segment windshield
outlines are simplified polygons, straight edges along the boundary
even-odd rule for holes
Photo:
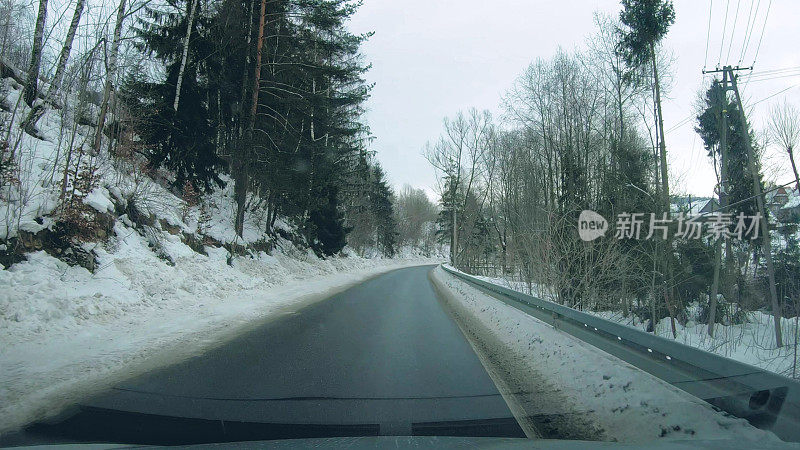
[[[379,445],[525,445],[537,439],[601,442],[775,446],[800,441],[800,390],[797,352],[800,314],[800,182],[794,150],[800,141],[800,61],[794,44],[800,5],[787,1],[674,2],[670,0],[547,1],[211,0],[0,0],[0,386],[0,446],[95,443],[173,445],[266,441],[337,447],[342,441],[301,441],[297,439],[388,437],[465,438],[452,441],[374,441]]]

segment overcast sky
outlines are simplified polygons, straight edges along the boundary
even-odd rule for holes
[[[368,105],[367,120],[376,138],[372,147],[396,188],[406,184],[425,189],[433,198],[436,175],[421,154],[424,144],[437,138],[441,131],[443,118],[472,107],[489,110],[499,118],[502,114],[500,99],[526,67],[537,58],[551,58],[560,46],[567,50],[584,48],[587,37],[594,33],[593,12],[600,11],[616,15],[621,8],[618,0],[366,0],[349,25],[354,32],[374,31],[375,35],[363,46],[363,53],[374,65],[367,78],[376,85]],[[704,82],[701,72],[705,63],[709,69],[726,62],[735,65],[739,62],[748,15],[758,9],[751,41],[741,65],[749,67],[753,62],[766,15],[766,29],[755,63],[755,72],[789,68],[800,69],[797,32],[800,21],[800,0],[715,0],[711,9],[711,33],[706,64],[706,48],[710,1],[676,0],[676,20],[664,44],[674,55],[672,88],[664,102],[665,130],[684,123],[666,135],[673,191],[709,196],[715,182],[713,169],[699,138],[693,130],[694,122],[683,120],[693,114],[698,91],[711,80]],[[742,94],[747,106],[789,87],[786,91],[753,106],[751,121],[758,128],[763,127],[771,102],[785,99],[800,107],[800,70],[775,73],[789,76],[742,85]],[[767,175],[781,182],[791,181],[786,169],[781,173]],[[770,165],[788,164],[787,158],[769,160]],[[722,42],[723,26],[727,31]]]

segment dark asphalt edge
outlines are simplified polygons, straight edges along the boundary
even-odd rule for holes
[[[457,301],[454,295],[434,273],[438,268],[438,266],[428,272],[428,278],[439,301],[446,313],[457,326],[473,350],[482,365],[497,388],[505,402],[528,439],[542,439],[542,435],[536,428],[533,422],[529,419],[530,415],[525,410],[522,403],[518,401],[515,394],[517,390],[502,376],[502,372],[492,361],[475,337],[468,332],[467,328],[480,328],[484,337],[492,334],[475,323],[467,324],[463,318],[456,313],[455,308]]]

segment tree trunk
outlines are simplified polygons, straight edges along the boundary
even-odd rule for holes
[[[236,236],[243,237],[243,228],[247,190],[247,180],[246,175],[243,175],[243,170],[240,163],[240,166],[234,175],[234,198],[236,206],[235,227]]]
[[[122,27],[125,14],[125,6],[126,0],[120,0],[117,10],[116,22],[113,37],[108,63],[100,114],[99,116],[93,144],[94,154],[99,154],[103,131],[109,106],[110,98],[113,87],[113,82],[116,75],[118,53]]]
[[[76,32],[85,4],[85,0],[78,0],[76,4],[74,12],[59,58],[55,74],[51,83],[44,103],[33,107],[29,113],[28,117],[23,121],[23,127],[28,130],[34,130],[37,123],[44,113],[45,109],[46,103],[54,101],[60,89],[69,56]]]
[[[797,357],[798,335],[798,312],[799,311],[795,310],[794,344],[793,353],[793,367],[792,378],[797,378]],[[797,300],[795,300],[795,304],[797,304]]]
[[[173,110],[177,112],[179,104],[182,83],[183,81],[184,73],[188,57],[189,43],[192,31],[192,28],[198,0],[192,0],[189,14],[187,22],[187,27],[185,36],[183,40],[183,48],[176,86],[175,96],[173,106]]]
[[[657,114],[659,133],[660,161],[662,193],[664,198],[665,210],[669,216],[670,210],[670,194],[668,177],[667,154],[666,149],[661,101],[660,90],[660,82],[658,74],[655,50],[651,42],[650,48],[652,59],[655,93],[656,98]]]
[[[707,331],[709,336],[713,337],[714,329],[716,318],[717,299],[719,283],[721,259],[721,244],[718,238],[715,243],[715,252],[714,269],[711,293],[709,297],[709,303],[708,326]]]
[[[246,189],[244,190],[245,194],[243,200],[239,201],[238,197],[247,180],[242,177],[243,166],[242,163],[245,157],[245,135],[249,124],[249,120],[246,115],[240,115],[238,125],[238,134],[234,150],[228,154],[233,180],[234,178],[234,198],[236,205],[236,209],[234,217],[234,229],[239,237],[243,231],[244,205],[246,199]],[[252,25],[255,0],[250,0],[248,12],[247,24],[248,28],[246,40],[247,53],[245,59],[245,65],[242,76],[241,95],[241,106],[245,105],[247,98],[247,90],[251,58],[250,57],[250,52],[252,40]]]
[[[458,268],[457,264],[458,248],[458,232],[457,215],[456,206],[454,202],[453,207],[452,219],[453,219],[452,247],[451,251],[452,257],[451,256],[453,266]]]
[[[259,89],[265,21],[266,0],[261,0],[259,19],[258,37],[256,41],[256,53],[252,89],[253,89],[247,128],[247,141],[248,146],[252,140],[258,104]],[[242,237],[248,179],[248,176],[245,158],[245,153],[241,147],[234,163],[235,169],[235,178],[234,195],[236,203],[235,231],[238,236]]]
[[[263,42],[264,38],[265,18],[266,0],[261,0],[259,19],[259,26],[257,42],[254,72],[253,87],[251,107],[249,119],[249,132],[252,133],[254,126],[257,112],[259,92],[259,88],[261,69]]]
[[[0,63],[4,62],[5,60],[7,46],[6,45],[8,40],[8,36],[10,29],[10,23],[12,15],[9,10],[9,14],[6,16],[5,25],[2,42],[0,45]]]
[[[248,16],[247,22],[248,28],[246,40],[246,45],[247,51],[245,57],[245,64],[242,77],[241,94],[241,99],[242,111],[247,100],[247,87],[249,84],[249,74],[251,59],[252,28],[253,16],[255,4],[255,0],[250,0]],[[240,140],[243,136],[247,126],[246,120],[242,117],[240,117],[238,130]]]
[[[40,70],[43,44],[43,36],[47,11],[47,0],[40,0],[34,35],[31,54],[31,59],[24,91],[24,101],[31,107],[38,93],[38,79]]]
[[[75,35],[81,18],[85,3],[85,0],[77,0],[72,19],[59,58],[57,68],[48,92],[48,98],[52,99],[57,94],[61,87],[65,70],[70,54]]]
[[[669,298],[667,292],[667,287],[665,286],[664,294],[664,298],[666,306],[670,315],[670,322],[672,334],[674,339],[677,338],[676,323],[676,312],[670,303]]]
[[[656,328],[656,322],[655,295],[656,273],[657,261],[656,256],[659,250],[656,248],[653,254],[653,267],[651,277],[650,304],[650,311],[651,321],[650,325],[652,328],[653,335],[657,333]]]
[[[793,152],[793,146],[788,146],[787,150],[792,168],[795,176],[796,186],[796,188],[799,195],[800,193],[800,175],[798,175],[798,171],[797,167],[795,163]]]
[[[667,157],[660,90],[660,82],[657,67],[656,55],[654,45],[651,41],[650,47],[653,70],[656,106],[657,110],[658,128],[660,157],[661,187],[664,204],[664,211],[669,219],[671,213],[671,205],[668,172]],[[664,263],[666,276],[665,285],[665,302],[669,310],[669,298],[672,292],[671,282],[673,278],[672,255],[672,248],[671,239],[668,238],[664,247]],[[670,317],[673,322],[675,317]]]

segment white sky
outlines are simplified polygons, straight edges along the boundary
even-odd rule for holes
[[[376,138],[372,147],[396,188],[406,184],[425,189],[434,199],[435,173],[421,154],[424,144],[437,138],[441,131],[442,118],[470,108],[488,109],[500,117],[500,99],[528,64],[538,57],[551,58],[559,46],[567,50],[584,47],[586,38],[594,33],[593,12],[601,11],[616,15],[621,8],[618,0],[366,0],[349,27],[355,32],[375,31],[375,35],[364,45],[363,53],[374,64],[366,79],[377,84],[368,105],[367,120]],[[712,69],[718,62],[736,65],[739,59],[749,12],[759,7],[749,48],[741,65],[746,66],[753,62],[768,6],[767,26],[756,62],[756,72],[800,66],[797,32],[800,21],[800,0],[717,0],[713,2],[707,67]],[[665,42],[665,47],[674,53],[673,86],[664,103],[665,129],[669,129],[693,114],[698,90],[707,88],[710,77],[703,83],[701,72],[705,62],[710,0],[676,0],[676,20]],[[713,169],[691,121],[666,134],[673,191],[709,196],[715,183]],[[756,128],[762,128],[771,103],[784,99],[800,107],[800,71],[795,70],[787,77],[751,83],[741,87],[746,106],[791,86],[789,90],[754,106],[750,119]],[[785,166],[780,173],[767,172],[767,176],[781,182],[790,181],[787,157],[769,159],[767,164]],[[720,59],[721,36],[728,6],[727,27]],[[739,9],[738,19],[733,27],[737,4]],[[728,45],[732,40],[733,44],[728,60]]]

